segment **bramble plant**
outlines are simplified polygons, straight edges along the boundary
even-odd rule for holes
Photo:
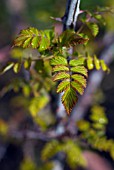
[[[8,64],[4,69],[3,67],[3,72],[4,72],[13,67],[14,73],[18,73],[22,65],[23,65],[25,69],[31,72],[31,70],[39,75],[54,81],[54,82],[58,82],[57,89],[57,93],[62,93],[62,98],[61,100],[65,108],[67,113],[70,114],[73,107],[77,102],[79,94],[82,95],[86,87],[88,74],[88,70],[96,69],[98,70],[102,69],[104,71],[109,71],[109,69],[103,60],[98,59],[96,55],[92,56],[85,49],[85,53],[81,53],[78,49],[79,45],[86,47],[91,36],[96,37],[99,31],[98,22],[104,20],[101,11],[103,10],[99,7],[98,10],[92,13],[88,11],[82,11],[86,14],[81,18],[82,26],[77,30],[76,26],[76,22],[79,12],[80,14],[79,6],[81,1],[74,1],[69,3],[69,7],[66,11],[64,17],[60,20],[63,24],[63,32],[59,36],[53,29],[45,30],[39,30],[36,28],[32,27],[22,30],[14,41],[13,46],[14,47],[36,49],[38,50],[38,54],[34,57],[30,54],[26,57],[21,56],[17,62],[12,62]],[[86,27],[91,31],[91,35],[86,33],[82,28]],[[72,8],[74,4],[76,9]],[[44,88],[46,87],[41,87]]]
[[[61,18],[53,18],[55,23],[59,21],[63,30],[59,35],[56,31],[55,27],[47,30],[42,30],[32,27],[21,30],[13,42],[11,53],[13,59],[1,68],[1,75],[12,68],[15,73],[24,72],[26,77],[19,76],[4,88],[3,93],[6,93],[7,91],[12,89],[17,93],[21,88],[21,92],[25,95],[13,98],[15,105],[24,106],[33,116],[34,120],[40,127],[41,132],[44,132],[50,125],[54,124],[55,119],[51,116],[47,118],[49,113],[42,113],[42,115],[38,114],[50,101],[50,92],[55,91],[62,94],[61,101],[66,111],[69,116],[80,95],[82,96],[87,85],[89,75],[88,72],[94,69],[109,72],[109,69],[104,60],[98,58],[96,54],[91,54],[89,48],[92,42],[98,34],[100,29],[100,24],[104,24],[104,12],[108,12],[110,8],[98,8],[93,13],[87,10],[83,11],[79,10],[80,0],[68,0],[66,7],[65,15]],[[49,135],[45,133],[46,142],[47,142],[41,152],[41,159],[44,161],[50,160],[46,164],[37,168],[42,169],[52,169],[51,158],[61,152],[66,160],[71,169],[75,169],[75,167],[80,166],[86,167],[87,163],[83,156],[82,151],[89,148],[96,150],[109,152],[112,158],[114,159],[114,141],[111,139],[107,139],[105,132],[108,121],[103,107],[99,107],[98,103],[92,107],[89,121],[83,120],[76,121],[76,136],[71,131],[71,135],[67,135],[67,129],[65,136],[59,136],[55,135],[55,139],[52,135],[47,141]],[[38,166],[31,164],[31,160],[24,160],[21,167],[22,170],[27,167],[35,170]],[[3,123],[4,131],[1,133],[6,133],[7,129]],[[40,139],[38,132],[37,136],[34,137]],[[77,19],[80,21],[78,26]],[[73,134],[73,138],[71,140],[72,134]]]

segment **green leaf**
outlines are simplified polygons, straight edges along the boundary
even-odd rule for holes
[[[61,73],[57,73],[57,74],[53,76],[53,81],[57,81],[63,79],[69,79],[70,77],[69,73],[63,72],[59,72]]]
[[[23,44],[26,39],[26,36],[24,36],[20,34],[19,34],[17,38],[15,39],[13,45],[14,43],[14,46],[22,47]]]
[[[37,113],[46,106],[49,101],[49,99],[47,95],[39,95],[38,97],[34,97],[30,100],[28,101],[30,102],[28,106],[28,108],[30,112],[33,117],[37,117]]]
[[[79,36],[80,36],[86,40],[84,43],[84,45],[87,45],[89,38],[86,34],[82,33],[80,33]]]
[[[85,77],[79,74],[74,74],[70,76],[72,77],[71,78],[78,82],[84,87],[86,87],[86,81]]]
[[[80,44],[86,44],[87,43],[89,39],[84,38],[78,35],[74,35],[74,37],[71,37],[73,38],[69,41],[69,45],[74,46]]]
[[[77,123],[77,125],[80,131],[84,131],[87,132],[90,128],[90,123],[88,121],[84,120],[79,120]]]
[[[77,34],[76,33],[76,32],[71,30],[67,30],[63,32],[60,37],[61,46],[70,47],[70,46],[74,46],[78,44],[83,44],[89,40],[85,38],[84,38]]]
[[[97,70],[101,69],[100,68],[100,61],[94,54],[94,63]]]
[[[58,66],[53,67],[52,72],[63,71],[69,71],[69,68],[65,66],[61,65],[56,65]]]
[[[19,72],[21,67],[21,63],[16,63],[13,68],[14,72],[17,73]]]
[[[14,46],[17,46],[25,48],[31,47],[34,48],[39,48],[40,52],[41,51],[48,49],[50,45],[50,39],[53,38],[48,36],[52,36],[52,35],[48,33],[49,31],[48,29],[48,32],[47,33],[45,29],[45,31],[40,31],[35,28],[31,27],[27,29],[21,31],[20,33],[14,41]]]
[[[28,59],[24,61],[24,68],[28,70],[30,69],[31,63],[32,62],[30,57],[29,59],[28,57]]]
[[[82,95],[84,91],[84,87],[79,83],[75,81],[72,81],[71,84],[72,88],[78,92],[78,93]]]
[[[52,66],[54,66],[52,70],[52,72],[59,72],[53,75],[53,81],[61,81],[58,86],[57,89],[57,93],[65,92],[62,98],[62,100],[63,104],[68,114],[71,112],[74,102],[75,104],[78,99],[78,97],[76,92],[80,93],[78,94],[83,94],[84,90],[84,89],[86,86],[86,78],[84,77],[87,77],[87,70],[84,66],[85,62],[85,58],[80,58],[71,60],[68,62],[66,58],[59,56],[60,57],[56,57],[52,58],[51,63]],[[69,100],[71,100],[71,103],[70,101],[66,101]],[[70,97],[69,96],[71,93],[71,96]],[[67,96],[70,98],[69,99],[67,97]],[[67,93],[68,91],[68,94]]]
[[[30,36],[29,38],[24,41],[23,42],[23,48],[28,48],[30,46],[31,38]]]
[[[101,20],[102,18],[103,17],[99,14],[97,14],[93,16],[98,20]]]
[[[105,125],[104,124],[96,123],[92,123],[92,127],[95,129],[100,130],[104,130],[105,129]]]
[[[33,48],[37,48],[39,45],[39,44],[41,37],[37,36],[35,37],[33,37],[31,44]]]
[[[108,120],[105,113],[105,109],[103,107],[96,105],[94,105],[91,110],[92,114],[90,115],[90,119],[95,123],[103,124],[107,124],[108,122]]]
[[[91,31],[91,32],[94,37],[98,34],[99,30],[99,28],[97,24],[95,23],[88,23],[87,25]]]
[[[68,116],[71,112],[73,107],[76,103],[78,99],[76,93],[74,89],[70,87],[68,87],[65,91],[62,97],[62,102],[65,108],[67,113],[68,113]]]
[[[25,48],[31,47],[36,48],[36,43],[35,45],[36,39],[35,41],[34,37],[38,37],[39,39],[40,33],[36,28],[34,28],[30,27],[30,28],[23,30],[22,30],[14,41],[14,46],[19,46]]]
[[[59,39],[60,37],[61,46],[63,46],[67,45],[68,47],[68,44],[71,38],[74,34],[75,32],[70,30],[66,30],[60,35]]]
[[[105,64],[104,60],[100,60],[101,66],[103,71],[107,71],[108,69],[107,65]]]
[[[40,44],[39,51],[42,51],[48,49],[50,45],[50,41],[46,35],[44,34],[43,36],[43,33],[40,41],[40,42],[39,46]]]
[[[87,59],[87,66],[89,70],[92,70],[94,67],[93,61],[92,57],[88,56]]]
[[[41,155],[42,160],[46,161],[47,160],[55,155],[58,151],[59,142],[55,140],[53,140],[47,143],[46,144],[43,149]]]
[[[72,67],[71,70],[73,72],[79,73],[87,77],[87,69],[83,66],[75,66],[77,67]]]
[[[63,57],[59,56],[52,58],[50,62],[52,66],[61,65],[63,65],[67,66],[67,59]]]
[[[85,59],[86,58],[80,58],[76,59],[70,60],[70,64],[69,62],[70,66],[73,66],[84,65]]]
[[[66,90],[66,88],[70,85],[70,81],[63,81],[58,85],[57,89],[57,93],[60,93]]]
[[[50,30],[45,30],[43,31],[44,33],[51,42],[53,40],[55,35],[54,34],[54,30],[52,30],[48,29]]]

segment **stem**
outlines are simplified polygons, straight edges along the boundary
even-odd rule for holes
[[[62,17],[63,27],[63,31],[67,30],[68,29],[73,28],[75,32],[76,26],[76,24],[77,18],[79,14],[79,10],[80,0],[67,0],[67,2],[65,14],[63,18]],[[57,116],[60,117],[65,117],[64,114],[65,116],[64,112],[65,113],[63,105],[61,103],[61,98],[62,94],[60,94],[58,104],[59,102],[58,107]],[[73,51],[73,47],[70,47],[68,50],[69,56],[67,58],[68,64],[69,62],[72,58]],[[59,129],[59,124],[58,127]],[[62,127],[64,126],[63,124]]]
[[[76,29],[76,24],[77,18],[80,12],[79,8],[80,2],[80,0],[68,0],[67,2],[65,14],[63,18],[63,22],[64,28],[63,27],[64,30],[72,28],[71,29],[73,28],[75,31]]]
[[[41,60],[45,61],[53,58],[54,56],[52,54],[51,56],[43,58],[36,58],[32,59],[31,57],[31,61],[36,61]],[[24,60],[27,60],[29,58],[23,57]]]

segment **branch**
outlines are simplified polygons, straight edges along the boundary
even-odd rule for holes
[[[67,2],[65,14],[62,20],[63,21],[64,29],[65,30],[71,28],[73,28],[75,31],[76,27],[77,18],[80,12],[79,8],[80,4],[80,0],[68,0]]]

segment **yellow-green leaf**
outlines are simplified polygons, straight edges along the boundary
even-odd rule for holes
[[[30,58],[26,60],[25,60],[24,64],[24,68],[28,70],[29,68],[30,70],[31,62],[31,58]]]
[[[84,87],[79,83],[75,81],[72,81],[71,84],[72,88],[82,95],[84,91]]]
[[[13,68],[14,72],[17,73],[19,72],[21,67],[21,63],[16,63]]]
[[[85,131],[89,130],[90,126],[90,123],[88,121],[84,120],[79,120],[77,123],[77,125],[80,131]]]
[[[41,31],[39,31],[35,28],[30,27],[30,28],[23,30],[22,30],[14,41],[14,46],[17,46],[25,48],[32,47],[33,48],[37,48],[39,44],[39,42],[41,39]]]
[[[104,60],[100,60],[101,66],[103,71],[107,71],[108,69],[107,65],[105,64]]]
[[[53,66],[52,72],[63,71],[69,71],[69,68],[63,65],[58,65],[54,67]]]
[[[28,48],[30,46],[31,38],[30,36],[29,38],[28,38],[24,41],[23,42],[23,48]]]
[[[57,93],[60,93],[66,90],[66,88],[70,85],[70,81],[63,81],[58,85],[57,89]]]
[[[87,59],[87,66],[89,70],[92,70],[94,67],[93,61],[92,57],[88,56]]]
[[[80,58],[76,59],[70,60],[70,64],[69,62],[70,66],[73,66],[84,65],[85,59],[83,58]]]
[[[50,40],[46,37],[48,36],[43,35],[45,36],[42,36],[40,42],[39,47],[40,45],[39,50],[40,51],[42,51],[48,49],[50,45]]]
[[[63,65],[67,66],[67,59],[63,57],[59,56],[52,58],[50,62],[52,66],[61,65]]]
[[[93,36],[95,37],[98,33],[99,32],[99,28],[97,24],[95,23],[89,23],[87,24],[89,28],[90,29]]]
[[[94,63],[97,70],[101,69],[100,68],[100,61],[94,54]]]
[[[79,73],[87,77],[87,69],[83,66],[75,66],[77,67],[72,67],[71,70],[72,72]]]
[[[31,44],[33,48],[37,48],[39,46],[40,38],[42,37],[37,36],[35,37],[33,37]]]
[[[65,108],[67,113],[68,113],[68,116],[71,112],[73,107],[76,103],[78,99],[76,93],[76,92],[73,88],[69,87],[65,90],[65,91],[62,97],[62,102]]]
[[[86,87],[86,81],[85,77],[79,74],[74,74],[70,76],[72,77],[71,78],[78,82],[84,87]]]
[[[57,81],[63,79],[69,79],[70,77],[71,76],[67,73],[65,72],[61,72],[53,76],[53,81]]]

